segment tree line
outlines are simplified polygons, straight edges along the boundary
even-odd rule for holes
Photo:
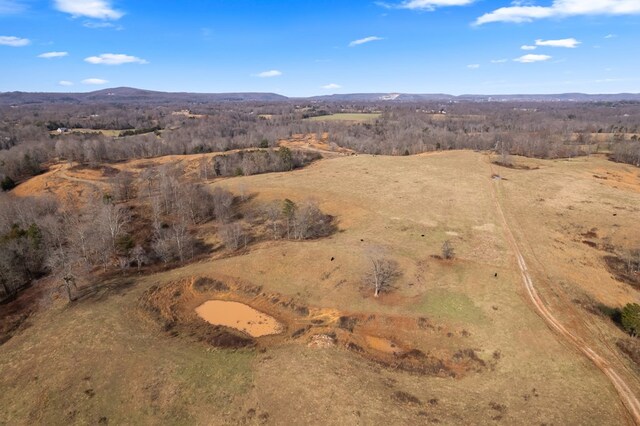
[[[316,203],[309,201],[296,202],[287,199],[268,203],[253,203],[247,207],[248,194],[235,195],[224,188],[205,185],[191,174],[186,173],[182,165],[173,162],[158,166],[146,168],[135,174],[124,170],[112,176],[107,187],[82,200],[69,196],[61,200],[48,196],[21,198],[8,194],[0,195],[0,301],[12,297],[35,280],[51,274],[60,289],[71,301],[77,296],[79,287],[84,287],[99,279],[100,274],[163,265],[170,266],[187,262],[200,254],[225,249],[232,251],[242,249],[252,242],[264,239],[283,239],[302,240],[327,236],[335,230],[332,218],[322,212]],[[218,245],[213,247],[206,244],[200,234],[201,225],[213,223]]]
[[[175,154],[190,154],[276,146],[278,141],[299,133],[329,133],[329,142],[363,153],[394,155],[412,154],[442,149],[493,149],[499,144],[505,144],[509,153],[542,158],[568,157],[588,153],[593,149],[592,134],[605,133],[611,135],[610,146],[616,160],[638,165],[638,143],[636,133],[640,132],[640,103],[567,103],[475,102],[407,104],[369,103],[290,103],[242,103],[199,105],[83,105],[33,105],[0,108],[0,180],[8,176],[15,181],[38,173],[47,162],[63,160],[92,164]],[[370,122],[348,124],[332,121],[321,122],[305,120],[306,116],[335,113],[343,111],[380,111],[380,117]],[[57,127],[124,130],[124,137],[111,137],[98,133],[51,135],[50,130]],[[200,118],[175,114],[178,108],[188,108]]]

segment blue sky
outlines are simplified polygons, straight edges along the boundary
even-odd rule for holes
[[[108,0],[0,0],[0,91],[86,91],[122,86],[168,91],[219,92],[249,91],[274,92],[290,96],[304,96],[335,93],[378,92],[481,94],[586,92],[591,93],[640,92],[640,0],[547,0],[517,2],[480,0],[340,0],[192,0],[188,1]]]

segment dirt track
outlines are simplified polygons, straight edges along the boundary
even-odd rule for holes
[[[548,326],[570,342],[597,366],[608,378],[615,388],[621,400],[635,423],[640,426],[640,403],[631,389],[607,361],[591,349],[585,341],[567,329],[556,319],[542,300],[535,286],[514,235],[508,223],[497,194],[496,187],[501,184],[501,179],[492,179],[491,185],[491,194],[509,242],[516,257],[523,281],[527,296],[540,316],[544,319]],[[491,176],[495,176],[490,161]]]

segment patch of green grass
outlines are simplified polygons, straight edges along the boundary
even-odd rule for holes
[[[374,120],[380,117],[381,113],[337,113],[335,114],[312,117],[305,119],[311,121],[352,121],[361,122]]]
[[[256,353],[251,350],[212,350],[203,359],[180,366],[176,372],[176,379],[181,383],[181,387],[184,391],[202,396],[204,391],[207,400],[214,403],[218,398],[230,395],[237,395],[247,391],[252,383],[252,363]]]
[[[416,306],[416,310],[423,314],[434,317],[455,321],[467,323],[476,323],[481,322],[485,319],[482,310],[474,304],[474,302],[467,296],[463,294],[454,292],[444,289],[436,289],[427,292],[421,303]]]

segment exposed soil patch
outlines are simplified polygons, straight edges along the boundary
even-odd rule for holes
[[[263,292],[262,288],[230,277],[201,277],[188,279],[150,288],[140,299],[140,306],[145,314],[151,317],[162,331],[173,337],[183,336],[217,347],[226,348],[259,347],[264,348],[286,342],[297,342],[313,348],[342,348],[389,368],[442,377],[458,377],[493,366],[498,360],[482,361],[472,349],[453,350],[435,347],[435,353],[426,353],[414,347],[401,333],[425,332],[424,339],[420,339],[420,344],[429,347],[428,339],[438,339],[452,333],[445,327],[424,327],[430,321],[423,317],[419,318],[361,314],[343,314],[333,309],[319,308],[304,306],[294,299],[279,294]]]
[[[392,341],[388,339],[372,336],[365,336],[365,340],[370,348],[388,354],[399,355],[405,351]]]

